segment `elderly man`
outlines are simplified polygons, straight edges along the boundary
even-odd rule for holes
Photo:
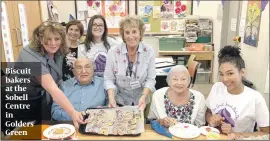
[[[103,78],[94,76],[94,67],[93,62],[86,58],[80,58],[75,61],[74,68],[74,75],[75,77],[63,82],[60,87],[60,88],[64,93],[74,107],[77,111],[84,111],[88,108],[94,108],[98,106],[103,106],[106,104],[107,94],[103,86],[104,83]],[[52,106],[52,117],[53,119],[62,121],[65,120],[72,120],[70,116],[57,104],[54,102]]]

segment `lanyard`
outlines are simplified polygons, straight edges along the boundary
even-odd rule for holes
[[[128,76],[128,72],[130,77],[131,77],[133,72],[132,69],[133,71],[133,67],[135,63],[135,61],[131,67],[131,63],[127,54],[126,55],[128,62],[128,66],[126,72],[126,76]],[[139,54],[141,53],[137,52],[136,64],[137,63],[138,65]],[[134,75],[136,79],[137,74],[137,70],[138,66],[136,66],[135,72]]]

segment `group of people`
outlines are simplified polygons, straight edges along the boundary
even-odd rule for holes
[[[113,107],[129,105],[138,106],[139,109],[144,110],[147,104],[151,102],[150,111],[147,118],[157,120],[163,125],[167,127],[172,125],[176,122],[189,123],[199,126],[208,125],[219,128],[223,133],[232,134],[234,138],[240,136],[259,135],[269,132],[269,112],[265,101],[260,93],[243,85],[242,80],[245,73],[245,65],[244,61],[241,57],[239,48],[229,46],[223,47],[219,53],[219,76],[220,82],[214,84],[209,95],[206,100],[200,91],[189,89],[190,77],[187,67],[179,65],[172,67],[168,74],[167,79],[168,87],[155,90],[156,79],[155,62],[155,54],[153,48],[142,41],[144,36],[145,28],[144,22],[137,16],[124,17],[120,22],[120,33],[123,42],[120,42],[108,36],[108,28],[104,17],[100,15],[96,15],[91,18],[89,22],[85,40],[81,45],[78,40],[84,33],[83,25],[79,21],[75,20],[70,21],[64,28],[60,23],[48,22],[43,23],[34,30],[30,44],[22,49],[18,58],[18,62],[41,62],[41,75],[33,77],[30,86],[34,88],[42,88],[37,90],[36,94],[40,96],[44,102],[43,109],[44,119],[63,120],[72,120],[77,128],[79,124],[87,123],[83,120],[83,112],[88,108],[94,108],[98,106],[104,106]],[[259,127],[260,131],[252,133],[254,128],[255,124]]]

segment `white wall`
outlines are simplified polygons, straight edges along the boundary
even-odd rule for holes
[[[269,70],[267,67],[269,63],[269,3],[268,3],[265,9],[262,13],[261,17],[261,21],[259,34],[259,38],[258,47],[253,47],[242,43],[241,47],[242,49],[243,59],[245,60],[246,66],[246,77],[255,84],[256,87],[259,92],[264,93],[266,84],[266,80],[270,78],[265,76],[267,76],[267,71]],[[247,3],[243,1],[241,17],[246,17],[247,7]],[[269,84],[269,79],[268,82]]]
[[[75,18],[75,1],[73,0],[69,0],[71,1],[53,1],[54,5],[56,5],[59,15],[59,18],[61,22],[68,22],[69,20],[69,14],[73,15]],[[45,21],[48,19],[48,14],[47,1],[42,1],[40,2],[41,6],[42,20]]]
[[[269,94],[269,62],[268,64],[267,71],[266,80],[264,93],[267,94]]]

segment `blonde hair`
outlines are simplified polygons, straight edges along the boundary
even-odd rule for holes
[[[144,23],[139,16],[129,16],[131,17],[126,17],[122,18],[119,24],[120,28],[120,34],[122,38],[123,42],[125,42],[124,37],[124,29],[126,26],[138,28],[140,32],[140,40],[141,42],[145,31],[145,25]]]
[[[42,42],[47,43],[48,39],[50,34],[60,35],[61,43],[60,47],[56,53],[56,54],[61,55],[68,53],[68,48],[65,40],[66,38],[65,30],[63,26],[59,23],[55,22],[45,22],[43,23],[34,29],[31,41],[30,42],[29,47],[33,50],[40,53],[43,57],[45,55],[46,51],[44,48],[44,45],[43,47]]]

